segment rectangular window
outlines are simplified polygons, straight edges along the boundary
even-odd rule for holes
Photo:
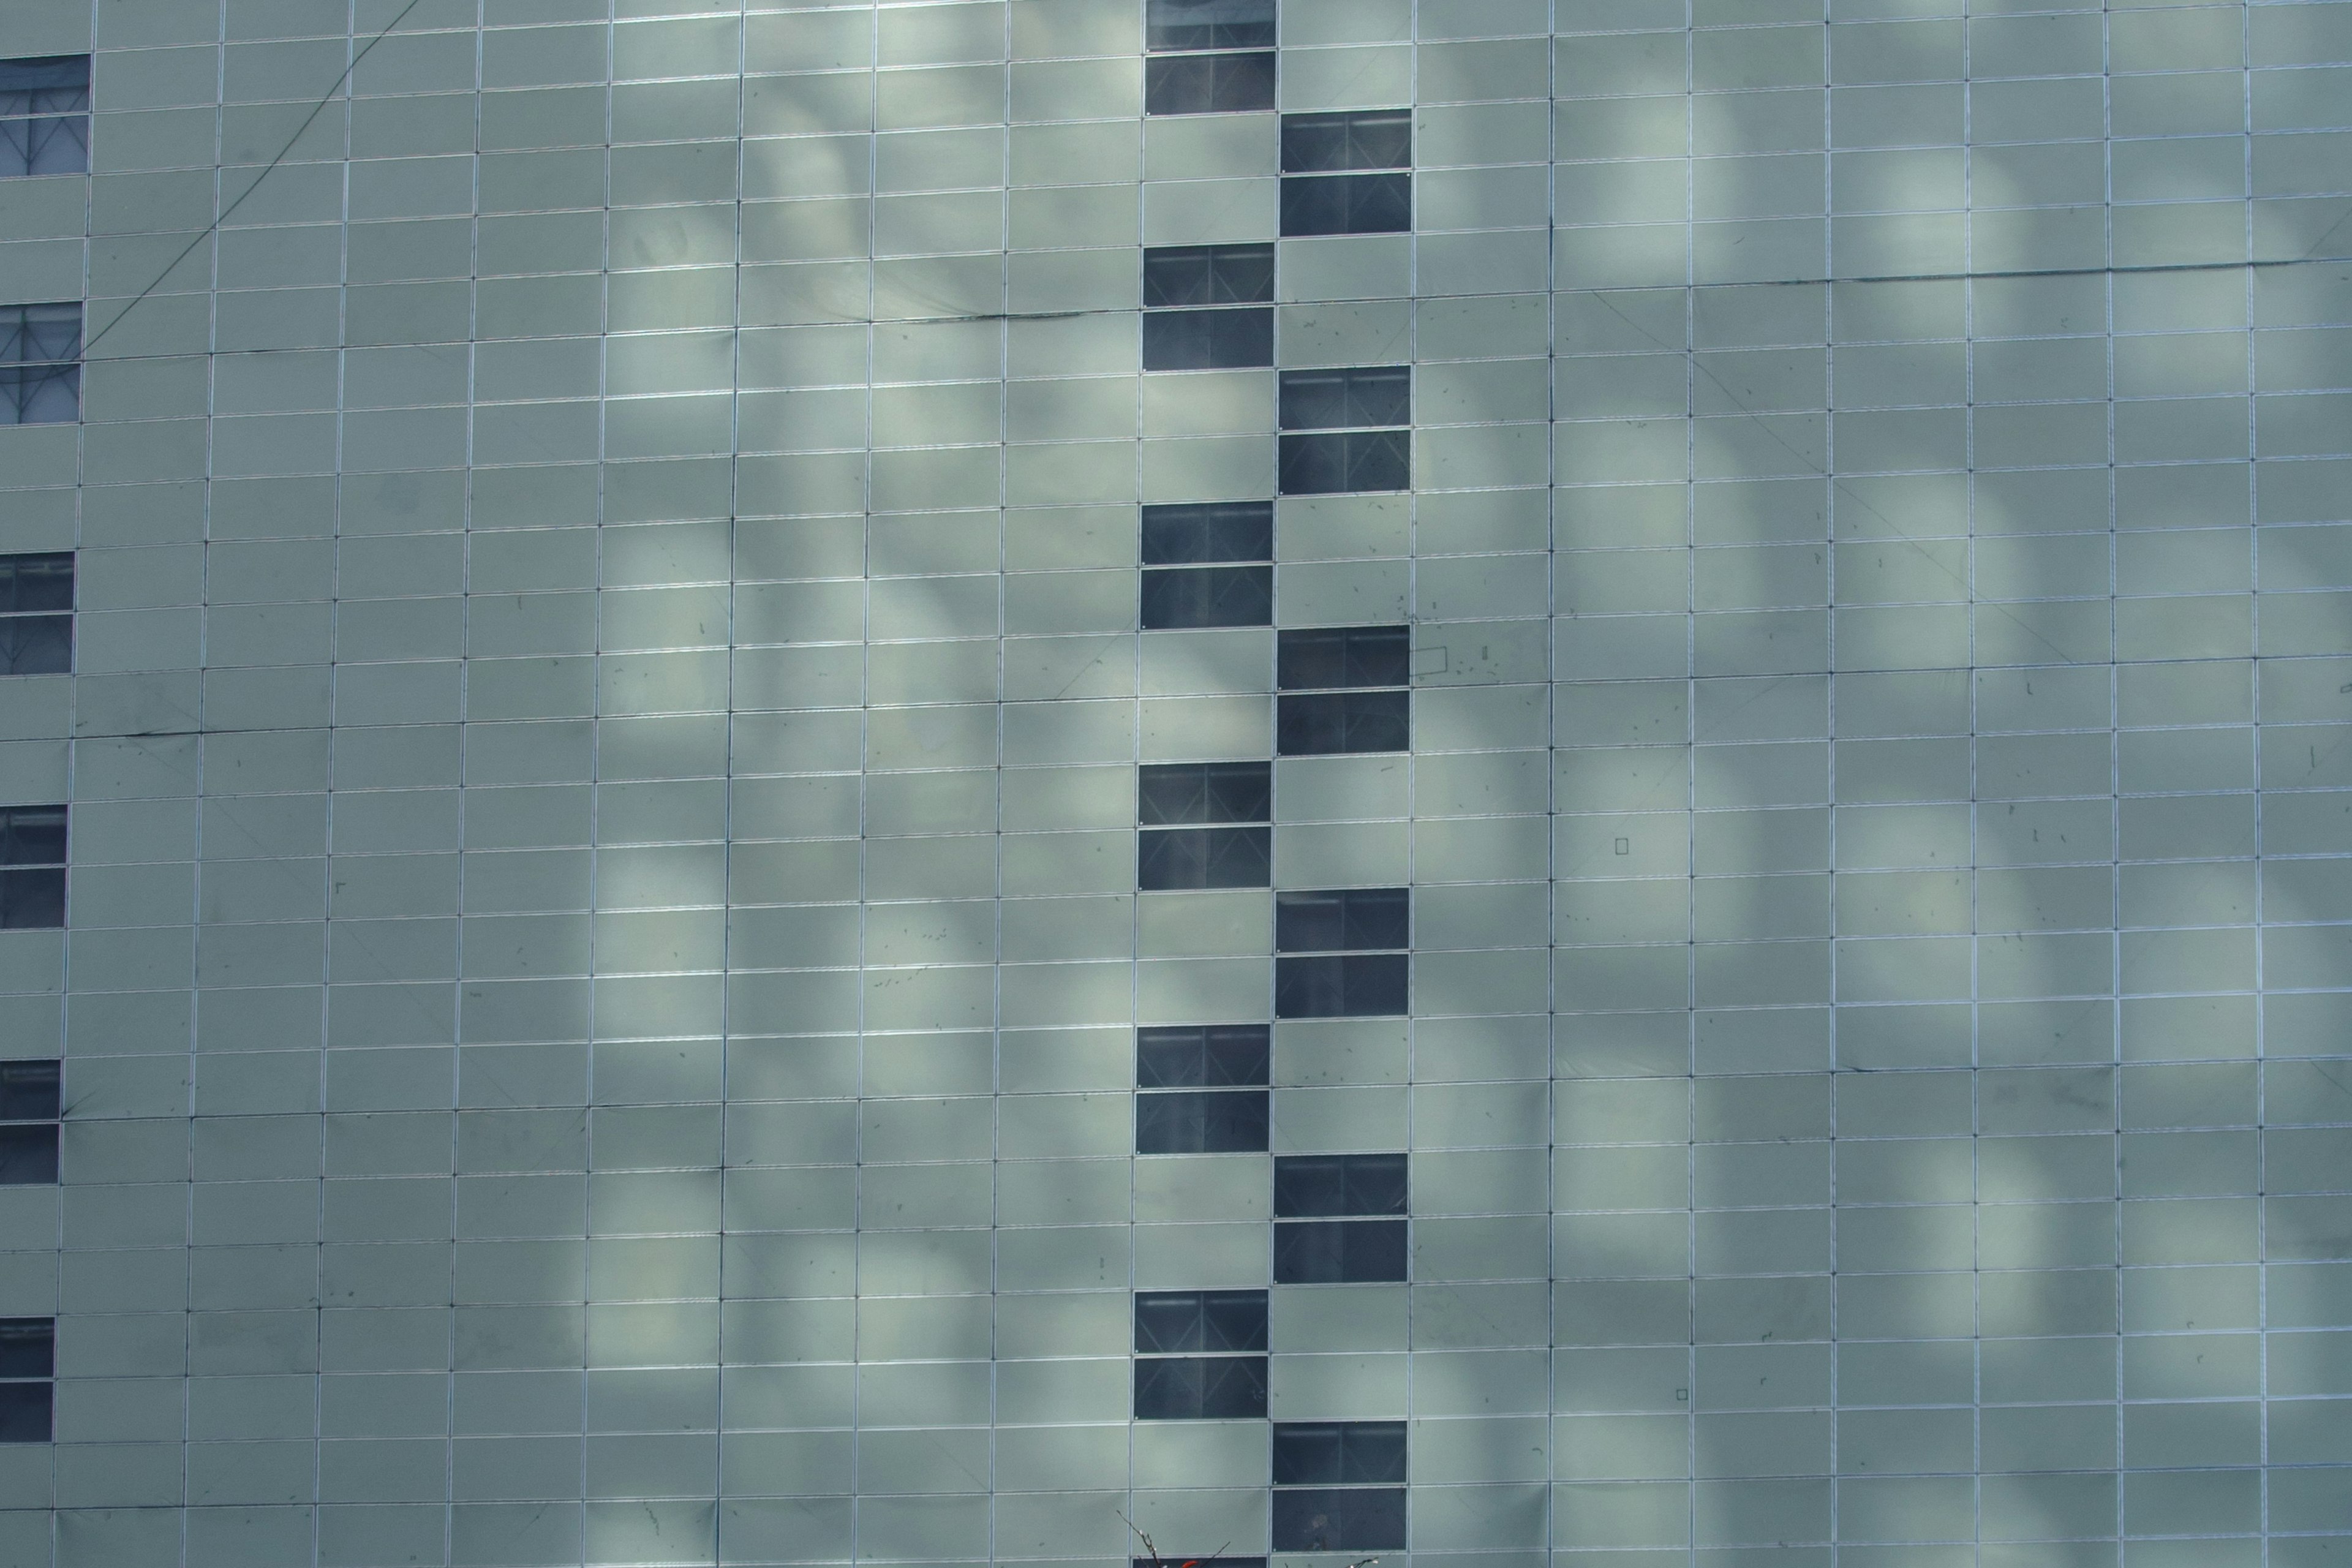
[[[1285,174],[1351,171],[1410,169],[1413,161],[1411,110],[1391,110],[1286,114],[1281,121],[1281,170]]]
[[[1411,489],[1410,441],[1404,430],[1384,430],[1312,435],[1284,434],[1280,438],[1278,488],[1284,495],[1317,495],[1398,491]]]
[[[1268,1085],[1270,1079],[1270,1029],[1264,1024],[1143,1027],[1138,1030],[1138,1085],[1144,1089]]]
[[[1273,505],[1269,502],[1156,505],[1143,508],[1141,623],[1144,629],[1188,629],[1271,625],[1273,604]]]
[[[0,675],[68,674],[71,667],[76,557],[69,552],[0,555]]]
[[[1270,826],[1224,825],[1270,822],[1271,765],[1259,763],[1147,766],[1139,769],[1138,884],[1141,890],[1270,887]]]
[[[1150,1154],[1263,1152],[1269,1147],[1270,1094],[1265,1089],[1169,1091],[1139,1095],[1137,1105],[1137,1153]]]
[[[0,177],[85,174],[89,168],[90,58],[88,54],[0,59]]]
[[[1398,1282],[1407,1279],[1407,1220],[1392,1219],[1279,1221],[1275,1226],[1275,1281],[1279,1284],[1314,1284]]]
[[[1196,824],[1265,823],[1271,820],[1272,765],[1267,762],[1145,765],[1139,768],[1139,820],[1145,827]]]
[[[1274,311],[1267,308],[1220,308],[1148,310],[1143,314],[1143,370],[1170,371],[1271,367],[1274,363]]]
[[[0,1443],[47,1443],[52,1438],[52,1398],[54,1373],[54,1320],[46,1318],[0,1319]]]
[[[1260,888],[1271,886],[1270,826],[1175,828],[1140,833],[1138,843],[1138,884],[1139,891]]]
[[[1284,430],[1314,430],[1410,425],[1412,418],[1412,369],[1405,365],[1381,365],[1283,372],[1279,380],[1279,425]]]
[[[1272,110],[1276,105],[1276,53],[1268,51],[1154,56],[1146,61],[1146,111],[1152,116]]]
[[[1272,1542],[1277,1552],[1396,1551],[1404,1548],[1408,1535],[1405,1488],[1360,1488],[1357,1489],[1277,1489],[1273,1492]]]
[[[1268,1149],[1270,1031],[1265,1024],[1150,1027],[1138,1030],[1137,1152],[1144,1154],[1261,1152]]]
[[[1391,953],[1278,957],[1276,971],[1276,1014],[1278,1018],[1313,1018],[1402,1016],[1409,1012],[1410,963],[1407,953]]]
[[[1406,173],[1331,175],[1291,175],[1280,180],[1280,233],[1286,237],[1407,232],[1412,227],[1412,176]]]
[[[1278,754],[1286,756],[1400,752],[1411,749],[1410,692],[1400,689],[1321,693],[1283,693],[1278,700],[1276,734]]]
[[[66,868],[68,812],[64,805],[0,808],[0,929],[57,929],[66,924]]]
[[[60,1063],[55,1060],[0,1061],[0,1184],[52,1184],[58,1181],[60,1102]]]
[[[1270,47],[1276,42],[1276,0],[1148,0],[1148,47],[1153,51],[1167,50]]]
[[[80,416],[79,395],[83,316],[79,303],[0,305],[0,426],[76,422]]]
[[[1184,1352],[1216,1353],[1263,1352],[1268,1347],[1268,1298],[1265,1290],[1245,1291],[1172,1291],[1139,1293],[1135,1299],[1135,1352],[1138,1355]]]
[[[1145,250],[1142,302],[1146,309],[1274,303],[1275,294],[1275,251],[1271,244],[1150,247]]]
[[[1408,948],[1411,944],[1411,891],[1406,887],[1286,892],[1276,895],[1276,948],[1278,952],[1354,952]]]
[[[1399,1215],[1408,1212],[1409,1156],[1398,1152],[1383,1153],[1278,1157],[1276,1162],[1275,1212],[1279,1218]]]
[[[1282,690],[1388,687],[1409,684],[1411,658],[1410,629],[1402,626],[1356,626],[1286,630],[1277,638],[1277,686]]]
[[[1273,1429],[1272,1479],[1275,1485],[1333,1486],[1401,1484],[1408,1480],[1406,1426],[1399,1422],[1291,1423],[1276,1423]]]
[[[1180,1291],[1139,1293],[1135,1299],[1134,1415],[1139,1420],[1227,1419],[1263,1418],[1266,1412],[1267,1296],[1265,1291]]]

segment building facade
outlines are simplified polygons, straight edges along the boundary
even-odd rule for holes
[[[7,0],[0,55],[0,1568],[1184,1562],[1450,1568],[2327,1568],[2352,1554],[2352,4],[1878,0]]]

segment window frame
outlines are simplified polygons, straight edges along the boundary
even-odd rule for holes
[[[1186,1420],[1263,1420],[1266,1415],[1268,1379],[1268,1293],[1264,1290],[1135,1291],[1131,1296],[1132,1418],[1138,1421]],[[1195,1319],[1175,1344],[1165,1343],[1156,1324],[1147,1332],[1146,1303],[1192,1304]]]
[[[54,1441],[56,1359],[54,1318],[0,1318],[0,1446],[47,1444]],[[26,1344],[38,1346],[21,1365],[10,1342],[20,1336]],[[38,1435],[30,1435],[25,1413],[37,1410]],[[19,1398],[17,1390],[33,1396]]]
[[[69,55],[13,57],[0,60],[0,179],[86,175],[90,173],[91,56]],[[41,85],[8,86],[11,68],[26,76],[37,76],[43,68],[63,68],[64,81]],[[76,155],[39,166],[58,135],[63,135]],[[42,102],[44,97],[68,100]]]
[[[1155,118],[1218,113],[1272,112],[1278,103],[1278,55],[1275,49],[1147,54],[1145,115]]]
[[[68,923],[68,867],[71,816],[66,805],[0,806],[0,930],[63,930]],[[35,842],[26,843],[29,819],[42,828],[52,816],[56,825],[54,847],[47,843],[46,831]],[[53,847],[56,859],[46,858]]]
[[[74,551],[16,552],[0,556],[0,677],[71,673],[73,660],[77,587],[77,559]],[[62,579],[62,604],[42,603],[24,606],[26,571],[40,573],[53,582]]]
[[[61,1059],[51,1058],[0,1061],[0,1186],[56,1184],[58,1180],[62,1073]]]

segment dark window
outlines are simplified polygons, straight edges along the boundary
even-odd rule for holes
[[[0,809],[0,929],[58,928],[65,925],[67,808],[60,806],[26,806]]]
[[[1280,375],[1279,424],[1284,430],[1315,430],[1410,425],[1412,418],[1412,371],[1408,365],[1383,365],[1318,370],[1286,371]]]
[[[1269,1082],[1271,1029],[1262,1024],[1144,1027],[1138,1030],[1138,1084],[1144,1089],[1205,1087],[1263,1086]]]
[[[1276,895],[1276,950],[1279,952],[1358,952],[1405,948],[1411,946],[1411,891],[1403,887],[1286,892]]]
[[[1142,301],[1146,309],[1240,304],[1271,304],[1275,298],[1275,253],[1272,245],[1220,245],[1152,247],[1145,249]]]
[[[1171,1553],[1160,1559],[1136,1558],[1131,1560],[1130,1568],[1267,1568],[1265,1557],[1239,1557],[1220,1553],[1198,1556]]]
[[[1273,1485],[1333,1486],[1401,1484],[1407,1480],[1407,1431],[1402,1422],[1353,1422],[1346,1423],[1277,1423],[1273,1428]]]
[[[1400,686],[1408,684],[1410,670],[1410,629],[1402,626],[1358,626],[1282,631],[1277,639],[1277,686],[1285,690]]]
[[[1291,175],[1280,180],[1280,231],[1285,237],[1404,232],[1412,228],[1412,176],[1407,173],[1332,175]]]
[[[51,1439],[51,1398],[54,1373],[54,1319],[0,1319],[0,1443],[45,1443]]]
[[[1263,1089],[1160,1091],[1137,1096],[1137,1152],[1142,1154],[1262,1152],[1269,1147],[1269,1093]]]
[[[1225,48],[1272,47],[1276,39],[1276,0],[1148,0],[1148,47],[1153,50]]]
[[[1270,821],[1272,769],[1267,762],[1145,765],[1139,769],[1139,821],[1146,826],[1199,824],[1261,823]]]
[[[1277,1284],[1397,1282],[1406,1279],[1407,1222],[1402,1219],[1282,1221],[1275,1225],[1275,1279]]]
[[[0,59],[0,177],[77,174],[89,171],[90,59],[88,54]]]
[[[71,667],[75,558],[70,552],[0,555],[0,674],[17,675],[68,673]]]
[[[1263,1418],[1266,1413],[1266,1359],[1263,1356],[1215,1356],[1208,1357],[1147,1357],[1134,1361],[1134,1418],[1139,1420],[1234,1419]]]
[[[1272,501],[1144,506],[1142,510],[1141,557],[1144,566],[1268,562],[1273,558],[1274,510]]]
[[[1286,756],[1407,751],[1411,747],[1410,693],[1404,689],[1282,694],[1277,702],[1277,753]]]
[[[1399,953],[1278,957],[1276,974],[1276,1012],[1277,1018],[1302,1018],[1402,1016],[1409,1011],[1409,955]]]
[[[1163,371],[1269,367],[1274,363],[1274,312],[1268,308],[1150,310],[1143,314],[1143,368],[1148,371]]]
[[[1138,1355],[1195,1352],[1210,1353],[1263,1352],[1268,1347],[1268,1293],[1257,1291],[1180,1291],[1139,1293],[1135,1299],[1135,1352]]]
[[[1279,1552],[1400,1550],[1406,1546],[1406,1490],[1401,1488],[1276,1489],[1273,1494],[1272,1544]]]
[[[1344,171],[1409,169],[1412,162],[1411,112],[1400,110],[1284,115],[1281,126],[1281,169],[1285,174]]]
[[[0,1062],[0,1121],[56,1121],[60,1115],[60,1063],[55,1060],[23,1060]]]
[[[1383,1216],[1405,1214],[1408,1202],[1409,1158],[1402,1152],[1389,1153],[1278,1157],[1276,1162],[1275,1212],[1277,1217]]]
[[[1170,890],[1270,887],[1270,826],[1221,827],[1158,829],[1138,835],[1138,884],[1139,890]]]
[[[1269,110],[1276,107],[1276,56],[1273,51],[1162,56],[1147,59],[1147,114],[1168,115]]]
[[[75,422],[79,418],[83,307],[77,303],[0,306],[0,426]]]
[[[1142,629],[1194,629],[1268,626],[1272,623],[1273,572],[1271,565],[1242,565],[1146,570],[1142,574],[1141,621]]]
[[[0,1061],[0,1185],[56,1184],[58,1169],[59,1063],[54,1060]]]
[[[1411,489],[1410,441],[1402,429],[1309,435],[1286,434],[1280,437],[1278,489],[1285,495],[1320,495],[1404,490]]]

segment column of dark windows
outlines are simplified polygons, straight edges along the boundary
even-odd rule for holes
[[[1411,750],[1411,630],[1405,626],[1361,626],[1287,630],[1277,635],[1276,752],[1281,757],[1402,752]]]
[[[1408,1440],[1402,1422],[1276,1423],[1273,1436],[1272,1545],[1276,1552],[1371,1552],[1402,1550],[1407,1543]]]
[[[1408,232],[1412,227],[1412,136],[1409,109],[1284,115],[1281,131],[1280,233],[1286,237]]]
[[[1263,1152],[1269,1148],[1271,1030],[1264,1024],[1151,1026],[1137,1030],[1137,1153],[1154,1154]]]
[[[1276,101],[1276,0],[1148,0],[1147,17],[1146,111],[1151,115],[1173,115],[1273,110]]]
[[[58,1179],[59,1123],[61,1108],[59,1061],[53,1059],[0,1060],[0,1185],[54,1184]]]

